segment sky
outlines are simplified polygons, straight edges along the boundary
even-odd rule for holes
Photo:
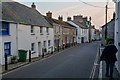
[[[98,29],[103,25],[105,24],[105,8],[104,8],[106,4],[106,2],[107,0],[43,0],[45,1],[41,0],[23,0],[25,1],[21,0],[14,0],[18,2],[19,2],[28,6],[31,6],[32,2],[35,2],[35,4],[37,8],[37,9],[41,14],[46,15],[47,12],[49,11],[53,12],[52,13],[53,18],[58,19],[58,16],[61,15],[62,15],[64,20],[66,21],[68,16],[72,17],[72,19],[74,15],[83,15],[85,18],[87,15],[88,19],[91,15],[92,19],[92,24],[95,25],[96,28]],[[108,0],[109,1],[108,6],[111,9],[108,9],[108,21],[110,21],[113,17],[113,13],[115,10],[114,11],[115,5],[111,0]],[[80,2],[83,1],[89,4],[91,5],[84,4],[86,3]],[[95,7],[91,6],[90,5],[99,6],[100,7]]]

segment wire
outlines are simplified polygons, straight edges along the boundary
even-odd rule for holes
[[[93,7],[100,8],[104,8],[106,7],[97,6],[90,4],[81,0],[78,0],[85,4]],[[107,8],[110,9],[115,9],[113,8]],[[108,0],[107,3],[108,5]]]

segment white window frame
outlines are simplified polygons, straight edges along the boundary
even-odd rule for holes
[[[49,27],[46,27],[46,33],[49,34]]]
[[[42,35],[43,31],[43,27],[40,27],[40,32]]]
[[[48,40],[48,46],[51,46],[51,40]]]
[[[35,26],[31,25],[31,34],[34,34],[34,27]]]
[[[43,47],[46,48],[46,41],[43,42]]]
[[[35,49],[35,43],[31,43],[31,51],[33,51],[34,53]]]

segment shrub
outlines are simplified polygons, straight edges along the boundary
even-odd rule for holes
[[[16,56],[14,56],[10,59],[12,60],[16,60],[17,59]]]
[[[47,52],[47,50],[48,49],[44,48],[44,52]]]
[[[110,40],[111,41],[114,43],[114,39],[112,38],[106,38],[105,42],[106,46]]]

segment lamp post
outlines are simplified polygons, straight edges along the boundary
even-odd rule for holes
[[[105,40],[107,37],[107,14],[108,8],[108,4],[106,4],[106,20],[105,25],[106,23],[105,28]]]

